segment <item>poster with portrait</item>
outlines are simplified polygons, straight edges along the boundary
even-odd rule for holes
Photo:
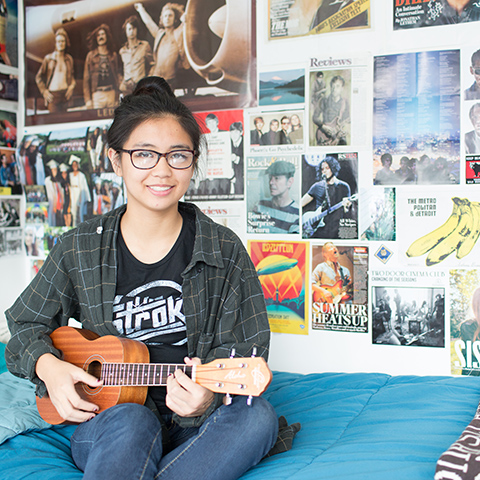
[[[301,157],[297,155],[280,155],[276,156],[247,156],[246,184],[247,216],[247,233],[270,234],[296,234],[300,233],[299,216],[300,182],[300,163]]]
[[[25,0],[26,64],[25,92],[26,96],[26,125],[32,125],[110,119],[121,95],[129,94],[141,78],[150,75],[160,76],[166,79],[178,97],[194,111],[252,106],[256,98],[255,43],[255,35],[253,30],[255,11],[252,0],[225,3],[214,0],[179,0],[175,2],[152,0],[105,0],[47,1]]]
[[[308,292],[306,277],[309,250],[307,242],[267,241],[258,241],[248,240],[248,250],[256,269],[263,291],[267,307],[267,312],[272,332],[297,334],[304,335],[308,334],[307,306],[305,299]]]
[[[312,244],[312,270],[310,275],[311,287],[311,301],[312,329],[317,330],[326,330],[342,332],[364,333],[368,332],[368,274],[368,247],[355,245],[337,245],[333,242],[326,242],[321,244]]]
[[[243,110],[228,110],[224,111],[197,112],[195,116],[204,133],[204,145],[208,151],[202,153],[198,159],[197,167],[189,187],[185,195],[186,201],[239,200],[243,200],[244,196],[244,141]]]
[[[425,1],[397,0],[392,0],[394,8],[393,15],[393,26],[394,30],[398,30],[465,23],[480,20],[480,5],[478,1],[474,0],[469,0],[462,2],[458,2],[454,0],[429,0]]]
[[[269,40],[291,37],[319,34],[342,30],[368,27],[370,22],[370,0],[351,0],[328,2],[320,0],[269,0]]]
[[[358,239],[358,154],[355,152],[345,153],[311,154],[303,155],[302,162],[302,197],[301,201],[302,211],[302,237],[306,239],[322,238],[327,239]]]
[[[373,166],[374,183],[385,185],[432,184],[459,184],[460,174],[460,50],[445,50],[382,56],[374,57]]]

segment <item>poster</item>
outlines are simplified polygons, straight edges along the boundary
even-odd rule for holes
[[[450,339],[451,373],[455,375],[480,376],[480,340],[478,334],[480,318],[480,271],[476,269],[451,269],[450,274]]]
[[[277,156],[248,156],[247,161],[247,233],[270,234],[296,234],[300,233],[299,216],[300,175],[300,156],[295,155]]]
[[[370,9],[370,0],[351,0],[328,2],[320,0],[315,1],[301,0],[269,0],[269,40],[282,38],[318,34],[341,30],[365,27],[369,27]]]
[[[322,238],[327,239],[358,239],[358,153],[331,153],[323,155],[304,155],[302,159],[302,237],[306,239]]]
[[[398,30],[433,26],[457,24],[480,20],[480,4],[475,0],[468,0],[465,2],[457,2],[453,0],[392,0],[394,7],[394,15],[393,24],[394,30]]]
[[[458,184],[460,175],[460,58],[459,49],[382,56],[374,57],[374,122],[373,129],[374,183],[385,185],[432,184]]]
[[[246,107],[251,105],[256,98],[255,45],[255,34],[251,27],[255,24],[255,11],[250,0],[239,2],[219,2],[215,0],[181,0],[174,2],[147,0],[140,2],[133,0],[83,0],[59,2],[52,0],[39,3],[34,0],[25,0],[26,64],[26,125],[33,125],[110,119],[121,95],[129,94],[138,80],[149,75],[161,76],[167,80],[177,96],[194,111]],[[133,45],[139,45],[141,53],[134,64],[129,60]],[[63,73],[54,76],[57,57],[64,59]],[[135,38],[126,38],[127,22],[136,31]],[[171,14],[164,23],[162,13],[164,6]]]
[[[243,200],[244,196],[244,137],[243,110],[203,112],[195,114],[198,123],[203,126],[204,136],[207,154],[200,155],[195,173],[185,197],[187,201]]]
[[[305,69],[294,69],[292,70],[279,70],[259,73],[259,106],[283,105],[299,103],[304,103],[305,99]]]
[[[310,276],[312,290],[311,295],[312,329],[317,330],[326,330],[342,332],[363,333],[368,332],[368,246],[354,246],[337,245],[331,241],[321,244],[312,244],[312,270]]]
[[[308,335],[307,306],[305,300],[308,290],[306,286],[306,270],[308,263],[308,244],[304,242],[288,242],[258,241],[248,240],[248,250],[256,269],[264,293],[271,330],[275,332]]]
[[[380,188],[366,189],[361,192],[362,204],[364,206],[359,213],[359,222],[362,231],[361,240],[380,241],[396,241],[396,196],[395,188],[390,187]]]

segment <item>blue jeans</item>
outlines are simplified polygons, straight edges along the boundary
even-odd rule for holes
[[[234,397],[231,405],[219,407],[199,428],[182,428],[168,421],[170,443],[165,451],[162,445],[162,429],[160,421],[147,407],[135,404],[121,404],[110,408],[98,415],[93,419],[78,426],[71,439],[72,456],[76,464],[84,473],[84,480],[99,479],[103,480],[172,479],[225,480],[236,479],[262,459],[274,445],[278,432],[278,421],[274,410],[268,401],[260,397],[253,399],[252,406],[246,406],[246,397]]]

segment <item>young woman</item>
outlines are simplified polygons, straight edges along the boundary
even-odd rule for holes
[[[252,262],[238,237],[228,229],[213,222],[193,205],[180,202],[190,183],[200,151],[201,132],[191,112],[175,97],[165,81],[157,77],[147,77],[139,82],[133,93],[125,97],[117,110],[108,133],[109,157],[116,173],[123,178],[127,192],[128,204],[82,224],[64,235],[52,250],[40,272],[6,314],[12,335],[6,350],[9,371],[36,383],[39,396],[47,392],[60,415],[67,420],[80,423],[71,439],[73,459],[88,479],[144,479],[163,478],[236,479],[267,454],[277,439],[278,423],[273,407],[264,398],[256,398],[249,407],[244,396],[237,396],[226,406],[223,395],[213,393],[193,381],[179,369],[169,377],[166,387],[150,387],[146,405],[121,404],[96,414],[97,406],[80,398],[73,386],[80,381],[95,388],[100,382],[85,371],[61,360],[61,353],[52,346],[48,335],[73,317],[99,335],[119,335],[142,341],[148,346],[151,362],[197,364],[228,356],[233,346],[238,356],[250,356],[255,346],[259,356],[268,357],[269,327],[262,291]]]

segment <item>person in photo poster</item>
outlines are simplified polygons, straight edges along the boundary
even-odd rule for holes
[[[10,121],[6,119],[0,119],[0,139],[1,145],[11,148],[16,148],[17,133],[17,129],[15,125]]]
[[[263,134],[261,138],[261,145],[279,145],[281,137],[280,138],[280,133],[278,130],[280,125],[278,119],[271,119],[269,126],[269,131]]]
[[[69,177],[69,167],[65,164],[61,163],[59,167],[60,175],[59,181],[63,189],[63,196],[64,200],[63,205],[63,226],[70,227],[72,226],[72,216],[71,209],[72,205],[71,200],[71,191]]]
[[[349,100],[345,91],[345,78],[339,74],[333,76],[330,81],[330,93],[326,96],[321,96],[319,100],[313,108],[312,121],[317,127],[315,135],[316,145],[348,145],[348,141],[350,117],[350,107]]]
[[[45,146],[40,138],[34,135],[26,137],[18,149],[18,155],[20,167],[20,180],[23,185],[45,185],[45,171],[43,163],[43,157]]]
[[[254,123],[254,129],[250,131],[250,145],[253,146],[261,145],[263,133],[263,128],[265,124],[263,117],[258,116],[260,117],[255,117],[253,121]]]
[[[475,103],[470,109],[469,113],[469,117],[474,129],[472,131],[465,133],[465,149],[467,154],[480,154],[480,103]]]
[[[66,111],[76,85],[74,74],[74,62],[72,56],[65,51],[70,47],[69,36],[64,28],[58,28],[54,34],[55,44],[55,48],[53,52],[45,56],[35,78],[36,83],[39,90],[44,99],[44,104],[50,113]]]
[[[229,127],[231,143],[231,152],[233,175],[231,182],[230,194],[244,194],[244,151],[243,130],[243,126],[242,122],[233,122]]]
[[[3,64],[11,66],[12,64],[7,51],[7,28],[8,12],[6,2],[6,0],[1,0],[0,3],[0,57]]]
[[[121,94],[125,95],[131,93],[138,81],[147,75],[153,63],[153,55],[151,47],[147,41],[138,39],[138,33],[139,21],[136,15],[132,15],[125,20],[122,29],[127,41],[121,48],[119,52],[123,65],[123,76],[119,88]]]
[[[87,109],[98,109],[114,107],[118,104],[119,87],[121,76],[120,61],[113,44],[113,38],[109,26],[105,24],[102,24],[88,34],[86,41],[89,51],[85,59],[83,81],[83,89],[85,105]]]
[[[353,280],[350,269],[340,263],[340,255],[337,247],[331,242],[326,242],[322,248],[323,262],[319,263],[314,269],[312,273],[312,288],[313,302],[326,303],[352,303],[351,296],[353,284]]]
[[[384,153],[381,157],[382,168],[376,173],[374,181],[374,185],[391,185],[397,183],[397,179],[395,175],[395,172],[391,170],[392,162],[393,164],[392,155],[389,153]]]
[[[277,160],[269,165],[265,172],[269,179],[269,188],[271,199],[261,199],[253,211],[253,215],[265,216],[269,221],[268,233],[299,233],[299,208],[297,203],[290,196],[290,190],[294,182],[294,177],[296,168],[294,164],[290,162],[282,160]]]
[[[75,155],[71,154],[69,158],[68,162],[72,169],[72,170],[69,174],[69,178],[71,201],[71,205],[72,225],[76,226],[84,221],[87,215],[89,203],[91,202],[91,194],[85,174],[80,169],[81,159]]]
[[[86,147],[88,153],[90,157],[91,165],[92,172],[98,174],[102,170],[103,164],[101,156],[104,150],[104,139],[102,135],[101,127],[96,127],[93,131],[88,133]]]
[[[289,117],[287,116],[283,116],[280,121],[281,125],[280,135],[279,142],[281,144],[291,144],[292,142],[289,135],[291,131],[291,122]]]
[[[480,21],[480,3],[476,0],[429,0],[427,7],[428,8],[427,13],[424,17],[423,23],[415,25],[423,27],[450,24],[455,24],[476,21]]]
[[[302,220],[303,228],[303,238],[321,238],[336,239],[341,238],[340,231],[342,220],[355,219],[352,204],[352,194],[350,185],[346,182],[338,178],[341,168],[340,164],[337,159],[332,156],[326,156],[320,163],[321,178],[309,187],[307,192],[303,196],[301,200],[301,206],[303,210]],[[313,203],[314,205],[314,211],[306,211],[304,208]]]
[[[0,187],[14,187],[18,183],[16,178],[15,171],[15,167],[14,163],[9,163],[6,154],[2,153],[0,156]]]
[[[480,49],[472,53],[471,60],[470,73],[474,78],[474,82],[469,88],[465,90],[464,95],[465,100],[480,100]]]
[[[296,114],[292,114],[290,118],[291,126],[292,129],[289,134],[290,143],[295,144],[303,144],[304,140],[303,135],[303,128],[300,117]]]

